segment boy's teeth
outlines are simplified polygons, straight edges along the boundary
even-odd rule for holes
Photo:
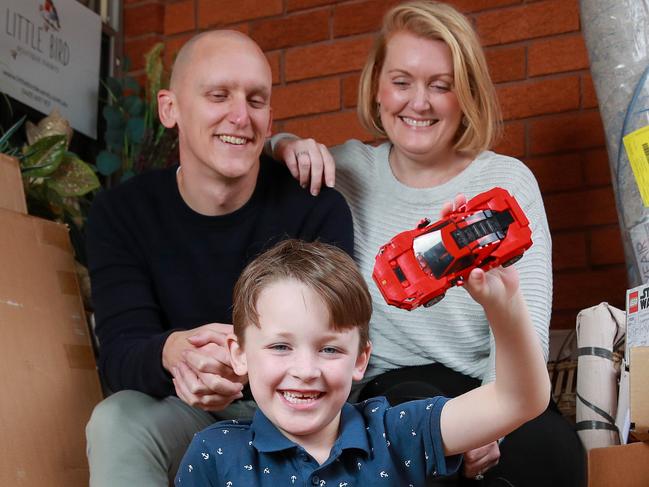
[[[231,144],[238,145],[242,145],[246,143],[246,139],[245,138],[228,135],[219,135],[218,137],[224,142]]]
[[[406,117],[402,117],[402,120],[407,124],[413,126],[420,127],[424,127],[432,125],[435,122],[432,120],[417,120],[410,118]]]
[[[282,394],[287,401],[293,403],[306,403],[318,398],[322,394],[318,392],[308,393],[296,393],[288,392],[284,391]]]

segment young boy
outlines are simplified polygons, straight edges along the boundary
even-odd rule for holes
[[[543,356],[518,286],[518,277],[515,269],[474,270],[465,286],[473,298],[484,307],[497,344],[496,381],[453,399],[438,397],[390,407],[385,398],[376,398],[354,405],[346,403],[353,381],[362,379],[371,353],[368,330],[372,302],[366,285],[352,260],[345,253],[329,245],[288,240],[261,255],[244,270],[234,290],[234,333],[227,341],[235,373],[248,376],[250,387],[259,408],[252,421],[219,422],[196,435],[185,455],[176,479],[176,486],[250,487],[255,486],[324,486],[347,487],[373,484],[388,486],[424,486],[426,477],[451,474],[459,467],[462,452],[498,439],[541,413],[548,406],[550,386]]]

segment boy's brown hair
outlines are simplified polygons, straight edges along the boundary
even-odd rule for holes
[[[282,280],[295,280],[304,284],[314,290],[321,298],[329,311],[331,327],[336,330],[355,328],[359,330],[361,350],[369,342],[369,322],[372,310],[371,299],[366,283],[351,257],[337,247],[319,242],[310,243],[292,239],[283,241],[259,256],[245,268],[234,287],[233,304],[233,320],[234,332],[242,346],[246,327],[252,324],[259,327],[259,318],[256,308],[257,302],[262,290],[272,283]]]

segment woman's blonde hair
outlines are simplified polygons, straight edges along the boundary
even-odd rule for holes
[[[500,135],[502,123],[500,110],[495,89],[490,78],[484,54],[476,33],[465,16],[449,5],[437,2],[424,0],[415,0],[398,5],[386,13],[380,33],[369,55],[361,75],[359,88],[358,115],[363,126],[376,136],[386,136],[385,131],[381,123],[376,97],[378,88],[378,81],[385,59],[388,41],[395,32],[405,31],[426,39],[442,41],[448,45],[452,56],[454,72],[453,88],[464,116],[456,137],[455,151],[474,155],[491,147]]]

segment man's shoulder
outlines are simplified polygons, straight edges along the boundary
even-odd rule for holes
[[[101,199],[117,203],[121,201],[128,202],[133,198],[140,200],[144,197],[165,191],[176,170],[173,166],[165,169],[156,169],[139,174],[105,191],[98,195],[100,200]]]
[[[323,187],[318,196],[314,197],[307,188],[302,188],[299,183],[291,174],[286,166],[282,163],[263,155],[261,156],[261,163],[264,169],[262,173],[263,183],[274,190],[269,194],[275,195],[284,201],[293,204],[298,203],[309,206],[329,205],[333,203],[344,202],[344,198],[337,190],[327,187]]]

